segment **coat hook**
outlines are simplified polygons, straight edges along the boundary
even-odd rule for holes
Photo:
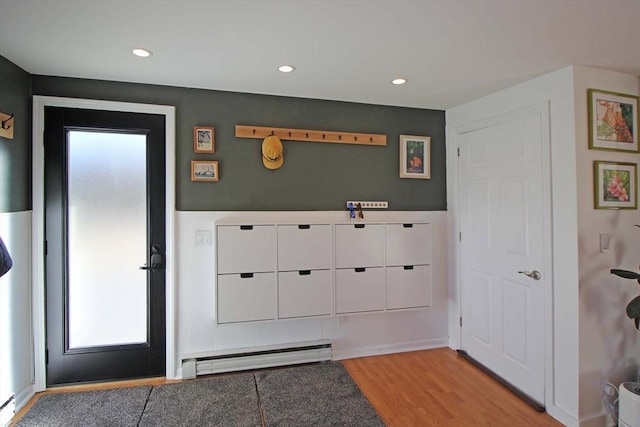
[[[257,134],[256,133],[256,131],[254,128],[252,132],[253,132],[253,135]]]
[[[309,134],[307,133],[305,133],[307,140],[309,138]]]
[[[291,131],[289,131],[288,134],[289,137],[293,136],[292,135]]]
[[[271,132],[271,136],[274,136],[275,135],[275,131],[272,130]]]
[[[11,126],[7,123],[10,121],[14,118],[14,114],[12,114],[6,119],[1,121],[0,126],[2,129],[7,130],[11,128]]]
[[[374,138],[370,137],[370,143],[373,143],[373,139]]]
[[[342,135],[340,133],[338,136],[339,141],[340,140],[342,139]]]
[[[357,142],[358,139],[357,136],[354,136],[354,142]]]

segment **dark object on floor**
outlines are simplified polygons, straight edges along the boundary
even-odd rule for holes
[[[296,367],[255,373],[257,387],[265,423],[267,427],[306,426],[322,427],[327,426],[363,426],[372,427],[385,425],[341,363],[337,362],[327,362]]]
[[[209,379],[202,379],[173,384],[167,384],[155,387],[152,391],[139,425],[140,427],[175,426],[261,427],[261,423],[253,374],[237,374]]]
[[[91,427],[104,426],[177,427],[261,427],[263,418],[265,427],[330,426],[361,426],[372,427],[385,425],[340,362],[327,362],[251,373],[232,374],[157,386],[144,386],[95,391],[58,393],[43,395],[18,423],[17,427]]]
[[[151,386],[138,386],[96,391],[53,393],[41,396],[32,407],[17,424],[17,427],[88,427],[109,426],[118,427],[137,426],[152,388]]]
[[[13,264],[13,262],[7,249],[1,237],[0,238],[0,277],[7,273],[11,268]]]

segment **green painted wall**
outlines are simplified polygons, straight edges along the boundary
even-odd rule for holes
[[[14,114],[14,139],[8,139],[0,137],[0,213],[27,211],[32,209],[31,162],[32,147],[31,142],[31,76],[26,72],[0,55],[0,111],[6,114]]]
[[[41,76],[32,76],[33,94],[169,105],[176,106],[176,206],[178,210],[342,210],[347,200],[389,200],[390,210],[446,210],[445,113],[440,111],[216,91],[125,83]],[[235,124],[387,134],[388,146],[382,147],[284,141],[284,164],[279,170],[267,170],[261,163],[261,140],[240,139],[235,136]],[[426,135],[432,138],[432,168],[430,180],[399,179],[399,138],[401,134]],[[206,155],[193,153],[193,127],[197,125],[215,127],[216,154]],[[219,160],[220,182],[191,182],[190,177],[190,161]]]

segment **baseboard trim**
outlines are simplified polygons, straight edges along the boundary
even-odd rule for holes
[[[597,427],[609,425],[614,425],[612,418],[606,413],[599,413],[595,414],[589,414],[581,418],[579,422],[579,427]]]
[[[15,411],[16,413],[31,400],[31,398],[35,396],[34,386],[31,384],[15,395]]]
[[[448,338],[444,338],[432,339],[413,342],[403,343],[388,345],[355,348],[351,349],[339,349],[334,342],[333,356],[333,360],[340,360],[371,356],[406,352],[424,350],[447,347],[448,343]]]
[[[567,427],[580,427],[580,423],[578,419],[573,416],[566,410],[553,404],[547,404],[545,407],[547,413],[562,424]]]
[[[470,356],[466,351],[458,349],[457,352],[460,356],[481,370],[491,377],[538,412],[545,412],[545,407],[541,404],[520,390],[488,368]]]

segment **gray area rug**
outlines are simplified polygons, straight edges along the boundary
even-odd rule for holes
[[[137,426],[152,388],[151,386],[138,386],[105,390],[48,394],[41,396],[34,405],[21,419],[17,424],[18,427],[88,427],[107,426],[120,427]]]
[[[235,374],[162,385],[154,387],[146,386],[120,388],[105,390],[48,394],[41,396],[16,425],[20,427],[96,427],[100,426],[127,427],[131,426],[154,427],[192,426],[197,427],[221,426],[228,427],[261,427],[263,419],[265,427],[316,426],[384,426],[383,422],[353,381],[341,363],[335,362],[320,363],[251,373]]]
[[[255,374],[256,382],[265,424],[269,427],[312,426],[316,427],[329,426],[384,426],[384,423],[361,392],[341,363],[334,362],[323,363],[283,369],[260,372]]]
[[[187,382],[158,386],[153,389],[139,425],[146,427],[166,426],[241,427],[261,427],[261,422],[254,379],[253,374],[240,374],[208,379],[193,380]]]

